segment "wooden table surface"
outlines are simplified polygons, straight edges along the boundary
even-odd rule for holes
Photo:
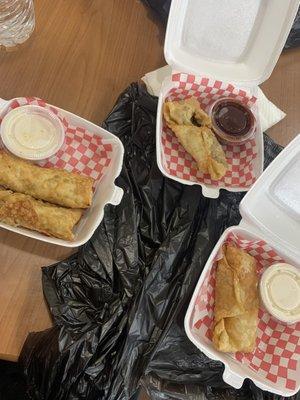
[[[0,54],[1,97],[7,99],[22,96],[38,96],[53,104],[77,114],[96,123],[100,123],[111,109],[119,94],[130,83],[137,80],[145,73],[165,64],[163,57],[163,28],[156,24],[141,3],[135,0],[35,0],[37,25],[35,33],[23,47],[15,52]],[[29,239],[0,229],[0,358],[16,361],[28,332],[43,330],[51,325],[51,320],[43,299],[41,283],[41,267],[55,262],[68,256],[72,251]],[[286,145],[300,130],[300,49],[286,52],[281,57],[270,79],[262,85],[266,95],[287,113],[287,117],[269,131],[270,135],[282,145]]]

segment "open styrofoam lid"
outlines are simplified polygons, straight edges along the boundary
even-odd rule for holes
[[[246,86],[255,86],[263,82],[270,76],[284,45],[298,9],[299,0],[200,0],[173,0],[170,11],[165,42],[165,57],[168,64],[178,71],[204,75],[232,83],[237,82]]]
[[[263,173],[244,198],[240,205],[240,211],[243,219],[247,224],[262,232],[276,244],[284,249],[299,262],[300,258],[300,135],[298,135],[277,157]]]

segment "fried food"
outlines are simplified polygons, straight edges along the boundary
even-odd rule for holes
[[[43,168],[9,154],[0,149],[0,184],[6,188],[18,192],[29,195],[37,199],[41,199],[48,202],[67,207],[74,208],[86,208],[91,205],[93,193],[92,187],[94,182],[92,178],[65,171],[60,169],[52,168]]]
[[[180,125],[173,125],[172,129],[181,144],[185,149],[196,161],[198,169],[204,173],[208,173],[213,180],[218,180],[226,174],[228,167],[224,153],[213,132],[207,127],[186,126]]]
[[[13,192],[9,190],[0,190],[0,221],[12,226],[19,226],[37,231],[45,234],[51,236],[66,240],[74,240],[73,228],[82,216],[82,210],[76,209],[69,209],[50,204],[36,199],[28,195]]]
[[[164,116],[166,121],[169,126],[173,124],[180,125],[191,125],[212,127],[211,123],[211,119],[201,108],[199,103],[196,98],[192,97],[191,98],[184,100],[165,102],[164,107]]]
[[[195,159],[198,168],[201,172],[209,174],[213,180],[220,180],[226,173],[228,166],[224,152],[211,129],[211,119],[201,108],[199,102],[194,97],[189,99],[170,102],[165,102],[163,111],[166,122],[168,126],[174,133],[185,150]]]
[[[236,351],[250,352],[254,351],[257,333],[259,300],[257,287],[258,283],[258,279],[256,271],[256,262],[254,258],[243,250],[230,245],[223,245],[223,258],[218,261],[216,276],[214,317],[213,340],[213,344],[219,351],[226,352],[238,352]]]

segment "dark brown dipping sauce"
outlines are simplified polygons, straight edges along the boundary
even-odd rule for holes
[[[218,127],[225,133],[229,135],[241,136],[247,134],[252,127],[254,122],[251,112],[245,107],[241,104],[229,100],[218,104],[214,110],[214,115],[215,121]]]

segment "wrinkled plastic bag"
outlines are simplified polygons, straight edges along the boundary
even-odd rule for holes
[[[167,23],[169,11],[171,3],[171,0],[143,0],[141,1],[153,11],[155,16],[165,24]],[[292,48],[300,46],[300,7],[295,18],[295,20],[284,47],[285,49]]]
[[[143,3],[151,9],[154,13],[162,22],[166,24],[167,22],[169,11],[171,4],[172,0],[142,0]]]
[[[291,30],[287,40],[285,46],[286,49],[290,48],[299,47],[300,45],[300,6],[299,8],[296,16]]]
[[[274,399],[279,397],[264,393],[248,382],[238,391],[228,387],[222,380],[223,367],[221,362],[210,360],[189,341],[184,332],[183,319],[194,288],[209,255],[223,231],[229,226],[240,223],[238,206],[244,194],[222,191],[218,200],[203,198],[200,186],[186,186],[163,177],[156,164],[155,143],[155,128],[157,99],[148,94],[144,88],[133,83],[120,97],[102,126],[122,139],[125,149],[124,167],[116,183],[124,189],[124,197],[118,207],[106,205],[104,219],[90,241],[75,254],[65,261],[43,268],[43,285],[44,293],[54,320],[55,326],[47,331],[29,334],[20,357],[28,382],[28,391],[31,399],[103,399],[116,400],[136,398],[141,383],[154,399],[207,399]],[[280,152],[280,148],[265,136],[265,155],[267,164]]]

